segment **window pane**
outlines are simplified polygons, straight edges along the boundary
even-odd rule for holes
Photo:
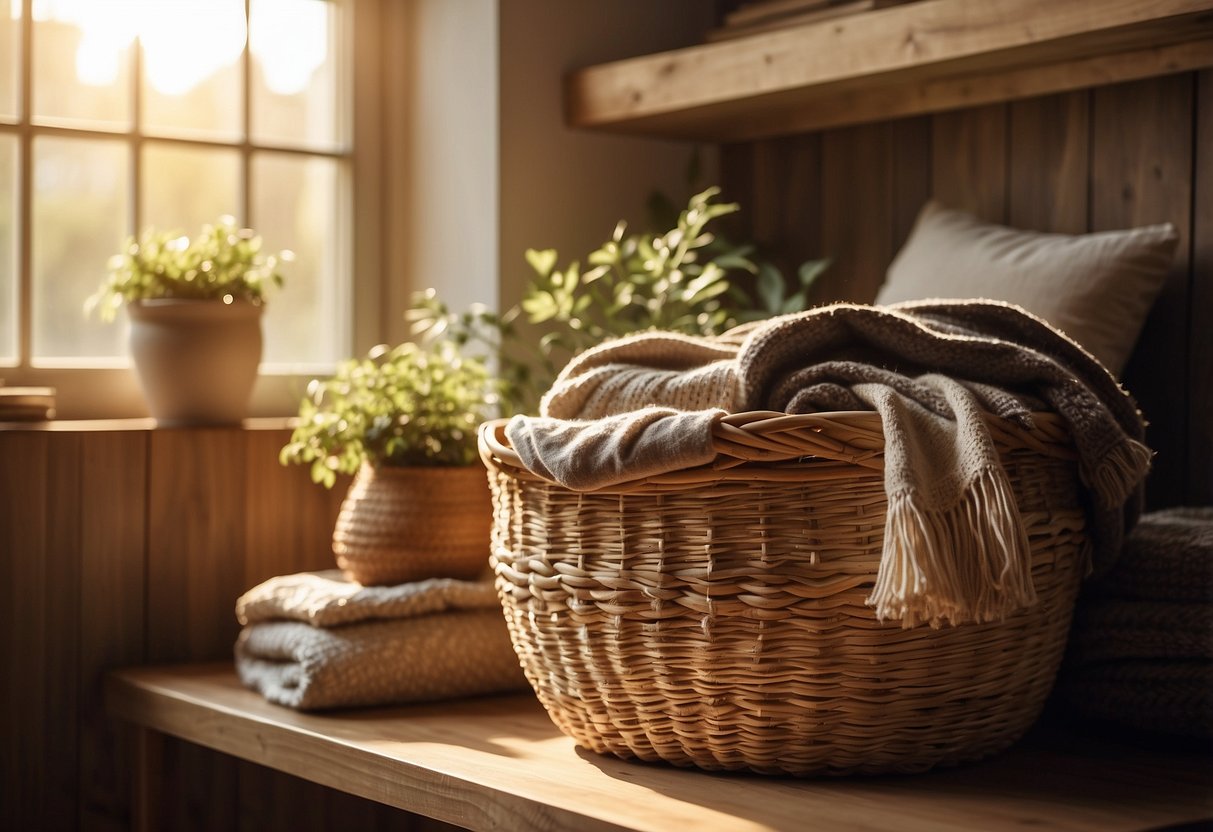
[[[196,235],[204,223],[212,223],[222,214],[240,215],[240,157],[236,150],[185,147],[150,142],[144,146],[141,186],[142,226],[155,226],[163,230],[178,229],[191,236]]]
[[[125,356],[124,326],[84,318],[83,304],[104,279],[107,260],[117,252],[127,234],[129,162],[127,146],[121,141],[38,137],[34,143],[32,254],[33,351],[36,358]]]
[[[14,121],[17,116],[18,96],[18,80],[20,53],[20,21],[22,5],[21,0],[0,0],[0,118]]]
[[[17,319],[15,223],[15,209],[17,162],[17,137],[0,134],[0,360],[13,364],[17,355]]]
[[[224,140],[239,140],[242,135],[242,54],[246,39],[244,0],[176,0],[146,4],[141,23],[143,118],[147,132]]]
[[[253,68],[252,89],[252,138],[254,142],[334,150],[344,142],[342,114],[338,102],[346,99],[338,93],[342,72],[342,52],[338,49],[342,6],[330,0],[250,0],[250,44]]]
[[[139,4],[133,0],[112,0],[102,3],[95,0],[34,0],[33,84],[33,117],[36,122],[104,129],[126,130],[131,121],[130,68],[133,41],[136,33]]]
[[[252,227],[263,235],[266,250],[291,249],[298,258],[286,268],[286,285],[269,299],[266,316],[266,361],[279,364],[331,363],[347,354],[348,284],[345,252],[346,226],[342,219],[348,214],[340,197],[341,172],[337,161],[325,158],[311,158],[279,153],[261,153],[254,156],[252,170]]]

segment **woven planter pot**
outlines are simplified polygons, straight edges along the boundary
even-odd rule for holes
[[[485,472],[481,465],[446,467],[397,467],[364,465],[354,480],[340,510],[333,537],[333,548],[337,563],[349,579],[365,585],[395,584],[437,577],[472,579],[487,573],[491,503]]]
[[[1015,742],[1038,716],[1061,659],[1087,547],[1073,453],[1056,419],[1042,414],[1032,434],[1001,422],[991,425],[1027,528],[1037,604],[998,623],[904,629],[899,621],[879,622],[866,603],[880,563],[885,515],[881,422],[874,412],[789,416],[767,413],[729,416],[716,427],[716,463],[583,494],[540,480],[521,467],[498,422],[481,429],[481,452],[490,470],[495,502],[492,559],[511,636],[529,680],[555,723],[583,747],[604,753],[687,766],[803,775],[918,771],[986,756]]]

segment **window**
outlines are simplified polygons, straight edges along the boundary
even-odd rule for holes
[[[195,233],[202,224],[226,213],[261,232],[267,248],[295,251],[286,287],[272,296],[266,311],[263,374],[304,375],[324,371],[351,350],[353,171],[351,133],[353,90],[351,0],[0,0],[0,377],[11,383],[44,383],[59,386],[61,416],[112,415],[110,406],[91,409],[83,402],[119,394],[119,373],[126,378],[125,327],[84,318],[82,303],[103,279],[106,261],[126,236],[150,225]]]

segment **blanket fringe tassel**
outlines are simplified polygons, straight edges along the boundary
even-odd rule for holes
[[[970,484],[957,504],[943,510],[923,508],[911,490],[889,496],[882,558],[876,582],[867,604],[874,607],[878,619],[899,619],[907,629],[925,621],[938,628],[946,621],[952,623],[997,621],[1036,602],[1036,595],[1032,580],[1030,547],[1008,478],[1001,468],[988,467]]]
[[[1154,451],[1142,443],[1130,439],[1098,459],[1098,466],[1084,477],[1088,486],[1092,487],[1098,500],[1105,508],[1116,508],[1123,504],[1149,471]]]

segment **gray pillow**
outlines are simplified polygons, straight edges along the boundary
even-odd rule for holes
[[[986,298],[1014,303],[1044,319],[1074,339],[1118,376],[1134,345],[1146,317],[1168,273],[1179,236],[1170,223],[1127,230],[1074,235],[1022,231],[981,221],[966,213],[929,202],[923,207],[909,238],[888,269],[887,278],[875,301],[878,305],[929,298]]]

